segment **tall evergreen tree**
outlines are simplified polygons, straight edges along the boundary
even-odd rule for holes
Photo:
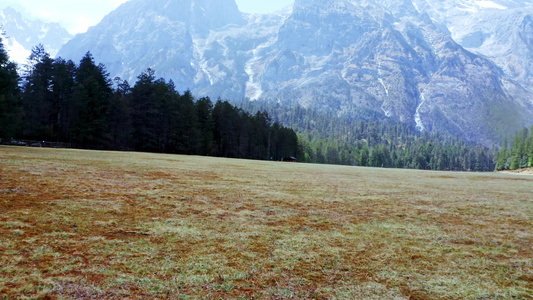
[[[200,152],[201,144],[201,135],[199,129],[200,124],[198,118],[197,111],[195,106],[194,99],[190,91],[186,91],[183,95],[179,97],[173,118],[178,120],[174,127],[173,137],[176,141],[177,149],[177,153],[186,154],[196,154]]]
[[[239,114],[236,108],[232,106],[228,101],[216,101],[213,111],[213,118],[215,125],[214,140],[215,144],[214,151],[214,156],[231,157],[229,158],[238,157],[238,137],[240,118]]]
[[[19,82],[19,77],[17,73],[17,65],[9,61],[9,58],[3,44],[2,38],[0,36],[0,140],[10,140],[20,133],[21,111],[20,107],[19,90],[18,86]]]
[[[215,126],[212,114],[213,110],[213,105],[211,101],[207,96],[198,100],[195,104],[197,117],[198,117],[199,135],[199,146],[200,146],[198,154],[203,155],[209,155],[212,153],[214,145],[214,136],[213,132]]]
[[[527,151],[529,159],[528,163],[528,167],[533,167],[533,127],[532,125],[529,131],[529,136],[527,140]]]
[[[508,147],[508,142],[507,138],[505,138],[501,149],[499,153],[497,154],[496,163],[496,170],[503,170],[507,168],[507,164],[508,154],[507,155]]]
[[[54,140],[58,133],[57,122],[57,102],[53,93],[53,61],[42,45],[39,45],[33,48],[26,69],[24,77],[23,94],[22,101],[24,110],[23,131],[24,137],[29,139],[44,140]]]
[[[51,122],[54,129],[54,140],[62,142],[69,142],[71,135],[70,129],[74,121],[72,117],[73,112],[72,101],[72,97],[75,85],[76,65],[71,61],[66,61],[60,58],[54,60],[52,67],[52,84],[53,112]]]
[[[108,123],[112,149],[121,150],[130,150],[134,146],[131,144],[132,136],[132,128],[128,101],[131,94],[131,87],[127,81],[122,81],[118,76],[114,81],[116,85],[110,102],[109,111],[109,123]]]
[[[157,142],[157,123],[159,111],[156,97],[155,84],[155,71],[148,69],[140,75],[139,75],[136,83],[131,92],[130,101],[132,128],[133,141],[134,149],[140,151],[158,151],[159,149]]]
[[[269,146],[271,143],[271,134],[269,129],[271,125],[271,119],[267,112],[257,112],[251,121],[252,125],[251,126],[252,133],[250,139],[250,157],[257,159],[269,159]]]
[[[100,148],[109,148],[111,138],[108,131],[108,115],[111,95],[112,95],[111,83],[107,72],[104,65],[96,65],[93,57],[89,51],[82,59],[76,72],[73,100],[77,117],[74,126],[73,142],[81,147]]]
[[[161,152],[186,154],[186,149],[177,150],[180,146],[180,141],[177,135],[176,131],[180,123],[181,119],[179,115],[179,109],[180,95],[176,92],[175,87],[172,81],[168,83],[162,78],[155,81],[153,86],[154,90],[154,100],[157,121],[153,124],[155,129],[155,139],[154,143],[157,147],[156,151]]]

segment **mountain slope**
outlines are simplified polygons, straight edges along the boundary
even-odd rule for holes
[[[496,62],[467,50],[457,43],[447,28],[448,24],[431,17],[420,8],[422,4],[404,0],[338,0],[332,1],[310,0],[296,0],[293,8],[275,15],[241,15],[233,0],[225,0],[216,10],[210,0],[132,0],[117,9],[85,34],[77,36],[59,52],[62,57],[78,59],[89,49],[97,60],[106,64],[110,73],[131,81],[147,67],[155,68],[158,75],[173,80],[180,89],[190,88],[196,95],[203,96],[271,101],[285,105],[298,105],[332,111],[355,118],[366,116],[388,117],[416,126],[421,130],[439,130],[462,136],[470,140],[489,144],[533,120],[533,96],[522,85],[519,77],[511,75]]]
[[[26,19],[18,12],[11,8],[6,8],[0,12],[0,24],[6,36],[5,45],[11,59],[19,64],[24,64],[31,53],[32,48],[39,44],[43,44],[46,50],[54,57],[59,50],[72,36],[63,28],[57,23],[47,23],[40,21],[31,21]]]
[[[136,76],[149,67],[157,70],[159,75],[171,78],[181,87],[194,87],[194,79],[197,75],[198,71],[194,64],[196,60],[193,42],[193,37],[204,38],[213,30],[226,26],[237,26],[245,23],[233,0],[185,0],[181,1],[169,0],[132,0],[127,2],[107,16],[95,27],[90,28],[86,34],[78,35],[66,44],[60,52],[59,56],[79,60],[87,51],[91,51],[95,58],[105,64],[112,75],[118,75],[130,80],[134,80]]]
[[[453,0],[442,1],[428,0],[413,0],[418,9],[428,14],[439,23],[443,24],[457,42],[470,51],[487,57],[494,61],[511,78],[520,82],[528,88],[533,82],[533,0],[493,0],[489,1]]]
[[[332,107],[340,112],[349,114],[361,108],[381,113],[404,122],[414,122],[420,129],[444,131],[482,142],[487,142],[505,133],[505,128],[515,128],[530,117],[532,109],[531,102],[522,103],[509,96],[503,83],[505,76],[492,62],[468,52],[453,41],[448,35],[437,28],[427,16],[418,13],[408,1],[387,2],[393,10],[378,2],[361,5],[354,1],[336,1],[332,4],[319,1],[296,0],[293,14],[280,30],[277,49],[287,49],[301,56],[294,60],[305,62],[298,67],[312,74],[301,76],[297,74],[292,78],[284,78],[282,74],[290,74],[296,64],[289,64],[289,68],[279,68],[269,77],[269,70],[282,64],[270,63],[264,76],[265,86],[281,78],[264,96],[274,99],[279,93],[279,86],[286,85],[281,91],[287,94],[285,98],[303,105]],[[310,37],[304,37],[294,46],[295,36],[303,36],[306,32],[314,34],[315,40]],[[525,107],[528,113],[516,118],[516,112],[523,112]],[[279,61],[286,59],[285,52],[279,52]],[[512,82],[507,85],[517,87]]]

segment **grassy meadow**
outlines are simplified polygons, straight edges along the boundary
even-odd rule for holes
[[[0,147],[0,299],[342,299],[533,299],[533,175],[413,171],[239,160],[140,153],[107,152],[11,147]]]

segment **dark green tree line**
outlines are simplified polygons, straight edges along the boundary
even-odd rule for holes
[[[533,167],[533,125],[529,130],[525,128],[516,133],[510,146],[506,138],[501,149],[497,155],[496,170],[514,170],[522,168]]]
[[[368,112],[361,113],[362,117],[354,119],[351,115],[340,117],[333,111],[320,112],[298,106],[282,106],[256,101],[254,102],[244,102],[240,104],[245,110],[265,109],[270,115],[275,116],[280,123],[290,126],[300,133],[299,138],[301,153],[299,160],[304,162],[351,165],[358,166],[439,170],[470,171],[494,171],[494,151],[484,146],[466,144],[462,139],[436,133],[419,132],[412,126],[387,119],[380,119]]]
[[[33,140],[68,143],[77,148],[123,150],[221,156],[226,157],[279,160],[286,156],[296,156],[298,149],[297,135],[293,130],[271,122],[268,114],[260,112],[252,115],[224,101],[217,101],[214,105],[209,98],[195,99],[189,90],[180,95],[172,81],[156,78],[153,70],[149,69],[139,75],[133,87],[118,77],[111,81],[104,65],[97,65],[90,53],[86,54],[78,64],[58,58],[53,60],[41,45],[33,49],[19,90],[19,82],[15,65],[8,63],[6,51],[0,52],[2,82],[0,93],[1,132],[4,139],[15,138]]]
[[[413,131],[413,135],[384,137],[377,141],[364,134],[360,140],[341,140],[318,139],[308,135],[300,135],[300,141],[303,152],[303,160],[307,162],[320,163],[329,163],[358,166],[436,170],[469,171],[494,171],[493,151],[486,147],[466,145],[462,140],[448,137],[444,138],[436,134],[418,134]],[[373,143],[368,142],[373,140]]]

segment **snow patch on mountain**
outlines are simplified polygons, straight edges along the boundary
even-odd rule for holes
[[[425,103],[426,102],[426,98],[423,92],[422,92],[420,96],[420,102],[415,111],[415,114],[414,119],[416,124],[416,128],[420,131],[425,131],[426,129],[422,121],[421,114],[420,112],[422,107]]]
[[[29,20],[25,18],[18,12],[9,7],[0,11],[0,24],[5,34],[4,43],[11,59],[20,65],[25,64],[33,48],[39,44],[43,45],[49,54],[53,57],[57,54],[60,48],[73,37],[57,23],[47,23],[37,20]]]
[[[508,9],[508,7],[501,5],[498,4],[491,1],[476,1],[475,4],[480,7],[485,8],[493,8],[497,9],[504,10]]]
[[[262,60],[260,55],[261,51],[270,47],[276,42],[277,38],[270,38],[266,43],[260,44],[257,48],[252,50],[252,59],[248,60],[245,65],[245,71],[249,78],[249,79],[246,83],[245,97],[251,100],[258,100],[262,96],[263,92],[260,79],[261,74],[264,72],[264,64]]]
[[[23,46],[14,38],[9,38],[7,43],[5,46],[6,51],[7,51],[11,61],[13,61],[20,65],[19,66],[23,64],[29,57],[31,53],[31,51],[27,49]]]

